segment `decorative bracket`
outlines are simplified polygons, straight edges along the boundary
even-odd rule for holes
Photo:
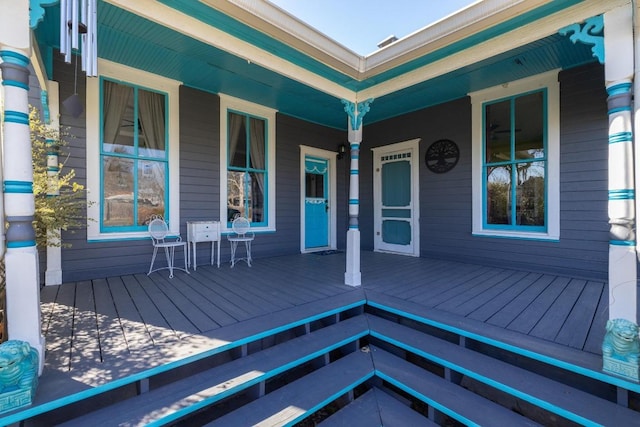
[[[45,12],[44,7],[51,6],[58,3],[60,0],[30,0],[30,27],[33,31],[44,18]]]
[[[559,35],[566,36],[572,33],[569,38],[573,43],[580,42],[589,45],[593,45],[591,49],[592,51],[593,57],[597,58],[600,64],[604,64],[605,57],[604,44],[604,36],[603,32],[604,26],[604,21],[602,15],[598,15],[587,19],[583,24],[573,24],[559,30]]]
[[[344,110],[348,115],[351,120],[351,126],[354,131],[358,130],[362,123],[363,118],[370,109],[370,105],[374,100],[374,98],[370,98],[366,100],[357,104],[347,100],[343,99],[341,101],[344,105]]]

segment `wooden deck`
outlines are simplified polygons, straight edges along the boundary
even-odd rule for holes
[[[606,286],[603,282],[483,266],[368,252],[364,252],[361,259],[363,287],[355,288],[343,285],[345,254],[319,255],[312,254],[256,259],[251,268],[242,263],[233,268],[201,265],[189,275],[179,271],[169,280],[167,271],[110,278],[42,288],[42,319],[47,348],[45,372],[40,381],[38,399],[47,400],[87,389],[157,366],[187,357],[217,345],[235,328],[239,332],[244,324],[257,330],[268,319],[295,309],[300,313],[313,304],[324,301],[352,301],[374,295],[382,295],[411,304],[426,316],[442,314],[456,321],[457,327],[479,324],[523,337],[530,337],[594,356],[599,354],[608,312]]]

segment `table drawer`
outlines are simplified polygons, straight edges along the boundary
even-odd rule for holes
[[[216,241],[220,239],[220,229],[219,222],[213,221],[198,221],[196,222],[187,222],[187,229],[188,241],[193,242],[212,241]]]
[[[219,234],[215,231],[200,231],[195,233],[193,237],[192,241],[198,242],[207,241],[215,241],[219,239]]]

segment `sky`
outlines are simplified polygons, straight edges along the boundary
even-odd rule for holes
[[[475,0],[268,0],[274,4],[360,55],[367,55],[377,50],[377,44],[391,35],[395,35],[399,39],[412,33],[466,6],[475,2]]]

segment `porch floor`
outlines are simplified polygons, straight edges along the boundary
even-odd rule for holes
[[[553,348],[553,353],[581,354],[593,361],[600,352],[608,310],[607,290],[604,282],[501,268],[369,252],[363,252],[361,257],[362,287],[354,288],[344,285],[345,253],[327,255],[305,254],[293,256],[255,259],[251,268],[242,262],[231,269],[226,262],[220,267],[201,265],[189,275],[178,270],[172,280],[164,270],[148,275],[139,274],[45,287],[41,292],[43,333],[46,338],[45,372],[41,378],[35,403],[42,403],[198,353],[219,344],[223,332],[235,327],[239,334],[243,324],[260,324],[261,320],[297,309],[303,313],[306,306],[322,301],[348,302],[360,299],[380,301],[387,305],[409,306],[426,318],[434,318],[464,329],[489,331],[498,340],[502,335],[512,340],[530,341],[529,346],[535,348]]]

